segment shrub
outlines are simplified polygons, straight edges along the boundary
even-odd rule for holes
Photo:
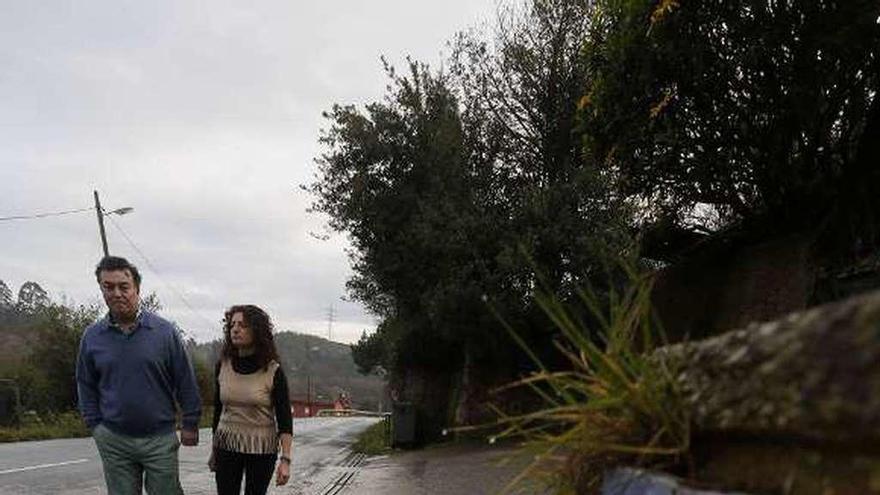
[[[497,421],[489,426],[500,432],[490,438],[491,443],[504,438],[524,440],[524,448],[533,452],[535,461],[510,483],[509,490],[528,478],[535,478],[563,493],[597,490],[607,468],[623,464],[634,466],[677,464],[689,448],[690,424],[674,382],[674,365],[650,358],[656,339],[662,341],[662,330],[652,312],[650,302],[651,280],[628,270],[630,284],[620,293],[612,289],[604,305],[592,291],[579,291],[579,300],[596,323],[592,325],[585,323],[574,310],[550,295],[538,295],[537,302],[559,330],[560,337],[554,344],[570,364],[570,369],[557,371],[547,369],[512,328],[505,324],[515,340],[534,361],[540,371],[494,391],[497,395],[525,387],[540,400],[541,407],[529,412],[510,413],[510,404],[505,402],[490,405],[498,415]]]

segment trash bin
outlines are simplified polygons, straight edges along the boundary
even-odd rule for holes
[[[11,390],[0,389],[0,425],[8,426],[13,424],[15,419],[15,398]]]
[[[415,445],[416,441],[416,408],[412,403],[404,402],[393,404],[392,415],[392,447],[410,447]]]

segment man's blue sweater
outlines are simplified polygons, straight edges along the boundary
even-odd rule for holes
[[[172,432],[175,425],[176,402],[181,408],[183,429],[196,430],[201,412],[201,403],[193,370],[177,330],[171,323],[152,313],[142,310],[132,331],[126,334],[106,317],[87,328],[82,337],[76,369],[79,409],[90,430],[101,423],[114,432],[136,437],[152,436]]]

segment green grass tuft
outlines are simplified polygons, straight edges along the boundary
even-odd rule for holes
[[[390,440],[387,429],[388,427],[386,423],[390,419],[386,419],[371,426],[361,433],[352,448],[353,451],[370,455],[381,455],[391,452]]]
[[[534,455],[534,462],[509,484],[508,490],[512,490],[527,478],[540,481],[558,493],[591,493],[597,490],[607,469],[620,465],[656,467],[680,463],[689,449],[690,421],[677,390],[671,365],[650,357],[657,340],[663,341],[662,332],[653,314],[650,302],[651,280],[627,269],[631,282],[620,294],[612,290],[603,300],[590,291],[581,291],[579,303],[592,315],[593,327],[589,327],[569,308],[552,295],[540,295],[535,299],[563,336],[555,345],[569,363],[568,369],[557,371],[547,369],[512,328],[498,315],[518,344],[532,357],[539,371],[495,391],[500,398],[505,391],[525,388],[538,398],[542,404],[536,411],[509,413],[503,400],[489,406],[497,413],[497,422],[484,426],[499,432],[489,440],[512,438],[522,441],[525,449]]]

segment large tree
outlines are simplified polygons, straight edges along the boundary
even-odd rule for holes
[[[566,294],[602,269],[609,252],[625,251],[625,210],[610,189],[611,184],[595,164],[584,160],[580,140],[573,130],[577,102],[585,86],[585,65],[579,51],[588,32],[590,4],[582,0],[533,1],[503,11],[494,30],[463,33],[454,40],[449,76],[412,64],[404,78],[388,69],[393,83],[384,102],[367,105],[363,112],[351,106],[336,106],[327,116],[332,124],[321,140],[329,151],[320,158],[318,180],[309,188],[318,198],[314,208],[330,215],[332,228],[351,234],[354,276],[348,284],[352,294],[384,319],[377,332],[355,347],[361,365],[380,359],[424,365],[438,359],[453,369],[458,363],[436,349],[465,349],[469,359],[491,366],[507,338],[495,317],[487,311],[484,301],[489,298],[504,315],[524,325],[526,334],[541,334],[550,326],[529,301],[538,284]]]
[[[666,221],[668,225],[711,233],[737,225],[762,235],[827,225],[845,242],[878,241],[880,177],[878,169],[880,126],[880,58],[880,3],[869,0],[772,0],[717,0],[697,2],[622,0],[600,0],[597,4],[594,26],[584,51],[590,83],[579,106],[586,151],[613,177],[620,192],[640,207],[645,219]]]
[[[539,273],[548,289],[564,294],[580,284],[599,268],[609,251],[618,252],[625,247],[625,237],[620,235],[627,220],[626,211],[610,190],[611,184],[595,163],[584,159],[581,141],[574,132],[577,104],[587,84],[586,65],[581,55],[581,49],[591,27],[592,2],[587,0],[538,0],[502,5],[493,29],[460,34],[453,43],[452,70],[462,96],[464,124],[473,143],[470,159],[475,167],[491,168],[493,183],[490,194],[480,199],[507,213],[509,223],[508,250],[523,250],[528,262],[518,255],[509,256],[512,285],[504,289],[517,291],[525,301],[532,293]]]
[[[395,360],[417,360],[426,365],[444,356],[435,350],[454,345],[454,323],[443,305],[465,293],[479,296],[479,290],[470,286],[480,284],[474,257],[476,239],[488,235],[492,225],[476,214],[457,102],[449,88],[448,77],[412,62],[403,77],[385,66],[392,83],[386,101],[368,104],[363,112],[352,106],[336,106],[326,116],[331,124],[321,140],[327,150],[319,160],[319,180],[309,187],[317,198],[314,208],[330,215],[332,228],[349,233],[353,246],[351,256],[355,276],[347,283],[351,294],[386,321],[374,339],[384,339],[391,350],[383,355]],[[392,338],[386,338],[391,328],[403,328]],[[449,366],[449,359],[441,359],[441,365]]]

